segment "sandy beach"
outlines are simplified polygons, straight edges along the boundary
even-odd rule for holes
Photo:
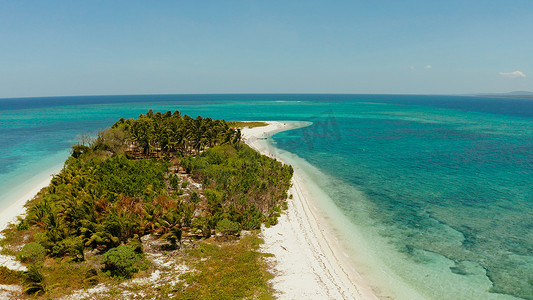
[[[261,250],[275,255],[271,260],[272,266],[275,277],[272,281],[274,287],[278,292],[278,299],[378,299],[369,286],[365,285],[361,277],[353,267],[324,219],[318,212],[306,187],[307,182],[295,167],[292,186],[288,193],[293,196],[288,202],[288,210],[283,213],[278,224],[269,228],[262,228],[262,236],[265,242]],[[265,155],[276,158],[284,162],[282,158],[276,155],[276,149],[268,143],[268,138],[277,132],[307,125],[303,124],[276,122],[266,122],[270,125],[264,127],[246,128],[242,131],[245,142],[253,148]]]
[[[48,186],[53,176],[51,175],[47,178],[38,183],[38,184],[31,187],[6,208],[0,211],[0,231],[2,231],[6,228],[11,224],[17,222],[19,216],[23,216],[25,213],[25,206],[26,202],[33,198],[42,188]],[[7,256],[0,253],[0,266],[4,266],[10,269],[14,270],[18,270],[25,271],[26,267],[24,266],[12,256]],[[0,286],[0,290],[9,289],[5,286]],[[0,236],[1,239],[1,233]]]
[[[52,179],[52,175],[42,181],[36,185],[29,188],[24,194],[19,197],[11,204],[6,208],[0,211],[0,231],[2,231],[10,224],[16,222],[18,217],[24,215],[25,211],[25,206],[26,202],[33,198],[41,189],[49,185]]]

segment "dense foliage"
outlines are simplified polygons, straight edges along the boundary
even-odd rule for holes
[[[19,271],[12,270],[5,266],[0,266],[0,284],[15,284],[20,282],[23,278],[23,272]]]
[[[226,235],[236,234],[242,229],[250,230],[259,228],[262,222],[274,224],[287,194],[293,171],[291,167],[259,154],[240,141],[240,131],[229,127],[227,122],[208,118],[181,116],[179,112],[155,113],[150,111],[136,119],[121,120],[102,132],[93,142],[84,141],[73,147],[72,156],[67,159],[64,168],[40,194],[29,203],[27,216],[16,228],[32,233],[34,242],[25,246],[19,257],[25,261],[42,260],[42,256],[58,257],[75,262],[83,261],[87,250],[95,249],[104,255],[104,269],[116,276],[129,277],[136,271],[135,265],[143,248],[139,238],[147,234],[155,234],[168,243],[162,250],[178,249],[183,236],[194,238],[208,237],[216,232]],[[37,268],[32,267],[32,273],[27,276],[33,283],[27,282],[29,290],[39,292],[42,285]],[[128,266],[122,266],[120,261],[124,261]]]
[[[263,220],[263,216],[269,216],[276,213],[277,205],[282,200],[286,199],[292,173],[292,167],[284,165],[280,162],[262,155],[245,145],[232,146],[226,145],[207,150],[196,157],[186,157],[182,162],[187,171],[191,173],[193,177],[203,183],[205,190],[215,221],[223,219],[222,215],[241,224],[243,228],[248,230],[258,228]],[[221,212],[228,212],[228,216]],[[269,222],[275,223],[274,219]]]
[[[28,270],[24,272],[24,277],[23,281],[24,285],[23,291],[27,294],[36,294],[34,295],[44,294],[45,290],[44,276],[43,275],[36,265],[31,265]]]
[[[46,249],[41,245],[38,243],[32,242],[23,246],[19,253],[18,253],[17,257],[21,262],[28,263],[36,263],[43,260],[45,258],[46,254]]]
[[[223,144],[235,144],[239,142],[241,137],[240,130],[235,130],[229,127],[229,123],[223,120],[213,120],[210,118],[203,118],[199,116],[195,119],[187,115],[182,116],[178,111],[172,113],[169,111],[163,114],[158,112],[154,113],[150,110],[146,115],[142,115],[137,119],[121,119],[109,129],[100,134],[97,147],[106,150],[111,150],[115,152],[124,145],[120,140],[128,140],[128,146],[145,155],[158,156],[162,154],[169,155],[182,155],[195,154],[203,150],[208,147],[212,147]]]
[[[141,254],[136,253],[132,247],[126,245],[122,245],[111,249],[104,254],[103,262],[104,266],[104,270],[109,272],[112,276],[125,278],[129,278],[138,271],[140,266],[143,262],[143,258]]]
[[[83,160],[83,156],[77,159],[72,157],[68,159],[62,172],[53,179],[50,185],[30,208],[27,219],[29,223],[45,230],[43,234],[39,235],[35,238],[54,256],[72,255],[79,259],[79,252],[83,252],[83,247],[98,247],[103,250],[115,247],[126,241],[135,234],[145,234],[153,224],[145,223],[150,221],[157,222],[150,213],[154,206],[169,201],[165,195],[165,174],[169,163],[146,160],[128,160],[122,154],[101,161],[97,159]],[[164,216],[177,206],[167,206],[157,211]]]

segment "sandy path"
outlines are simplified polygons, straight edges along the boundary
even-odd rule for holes
[[[272,260],[275,277],[272,281],[274,288],[279,292],[278,299],[378,299],[369,287],[363,284],[361,276],[354,270],[327,224],[314,205],[311,196],[306,188],[306,180],[296,167],[291,188],[288,193],[294,196],[288,202],[288,209],[280,218],[278,224],[269,228],[263,228],[262,235],[265,241],[262,250],[275,256]],[[269,122],[269,126],[243,130],[243,137],[246,143],[263,154],[283,160],[276,155],[275,148],[267,142],[268,137],[277,132],[299,127],[293,123]]]

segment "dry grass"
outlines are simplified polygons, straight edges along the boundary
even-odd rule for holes
[[[273,291],[268,282],[272,277],[263,258],[269,255],[258,252],[261,241],[254,232],[239,239],[221,241],[214,238],[200,241],[189,241],[187,249],[169,252],[150,253],[147,258],[152,259],[152,266],[147,270],[139,272],[132,280],[119,280],[111,277],[99,270],[101,255],[86,255],[86,261],[80,263],[70,262],[56,258],[46,258],[41,271],[45,277],[46,294],[36,297],[19,294],[20,299],[68,299],[84,298],[97,299],[263,299],[272,299]],[[0,267],[0,284],[22,284],[22,272],[15,272]],[[98,269],[98,287],[86,280],[87,271],[92,268]]]
[[[8,284],[6,285],[15,284],[21,284],[23,276],[21,271],[16,271],[9,269],[8,268],[4,266],[0,266],[0,284]]]
[[[211,239],[207,242],[200,243],[197,249],[188,250],[184,258],[196,271],[184,274],[180,277],[183,281],[181,291],[175,295],[176,299],[272,299],[272,290],[267,281],[272,278],[263,259],[264,255],[258,251],[259,244],[263,242],[255,235],[248,235],[235,242],[228,242],[218,243]]]
[[[40,230],[33,228],[26,230],[19,231],[14,227],[16,227],[13,223],[7,228],[1,232],[2,239],[0,239],[0,247],[2,248],[0,252],[2,254],[15,256],[26,243],[34,242],[33,235]]]

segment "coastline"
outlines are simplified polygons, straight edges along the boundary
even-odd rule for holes
[[[270,260],[275,276],[272,280],[273,288],[277,290],[279,299],[378,299],[372,289],[364,283],[363,278],[353,267],[351,263],[327,222],[314,205],[304,177],[295,169],[289,194],[293,196],[288,202],[288,209],[280,216],[278,224],[268,228],[262,227],[262,237],[266,243],[261,247],[263,252],[275,254]],[[268,121],[269,126],[242,129],[243,140],[250,146],[262,154],[278,159],[287,164],[282,158],[276,155],[275,147],[268,143],[267,138],[278,132],[308,126],[307,122],[303,123],[293,122],[289,123]]]
[[[36,195],[43,188],[49,185],[53,176],[50,177],[39,183],[35,186],[31,187],[29,190],[19,197],[2,211],[0,211],[0,231],[2,231],[8,227],[11,224],[16,222],[18,217],[24,215],[26,211],[25,204]]]
[[[27,190],[25,191],[14,195],[10,195],[5,198],[13,198],[8,205],[0,211],[0,232],[7,228],[11,224],[17,221],[17,218],[24,215],[26,211],[25,204],[34,197],[36,196],[41,189],[49,185],[54,175],[58,173],[62,168],[64,164],[61,164],[48,169],[22,183],[14,188],[22,188]]]
[[[6,207],[0,211],[0,239],[2,236],[2,231],[6,229],[8,226],[17,222],[18,218],[24,216],[26,212],[25,204],[34,197],[35,197],[40,190],[50,184],[53,174],[57,173],[57,168],[62,168],[62,165],[48,170],[23,183],[22,186],[26,186],[28,189],[20,195],[14,195],[14,200]],[[25,271],[28,269],[12,256],[0,254],[0,265],[12,270],[21,271]],[[2,292],[14,288],[17,286],[0,285],[0,297]],[[35,179],[38,179],[37,184],[33,183]],[[47,174],[44,179],[42,177]]]

